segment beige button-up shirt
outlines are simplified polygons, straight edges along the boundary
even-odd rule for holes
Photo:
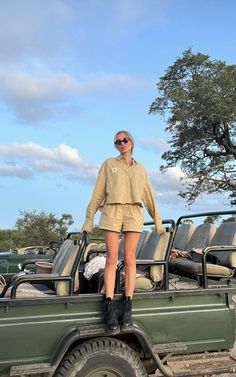
[[[157,233],[160,234],[164,232],[164,230],[159,212],[155,203],[155,198],[151,183],[143,165],[133,160],[133,165],[129,167],[124,161],[120,155],[119,157],[107,159],[100,168],[99,173],[93,193],[86,212],[86,219],[82,229],[86,231],[92,231],[94,219],[94,216],[98,209],[105,204],[143,204],[154,221]]]

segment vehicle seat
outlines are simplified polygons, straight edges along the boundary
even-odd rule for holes
[[[96,256],[101,254],[106,257],[106,252],[107,252],[105,243],[100,243],[102,244],[92,244],[92,246],[88,250],[89,244],[86,249],[84,260],[89,261],[91,255]],[[141,250],[148,238],[151,232],[147,231],[142,231],[140,235],[139,241],[136,250],[136,258],[138,258],[138,256]],[[120,261],[124,259],[124,236],[122,236],[119,241],[118,260]]]
[[[187,243],[186,247],[186,251],[190,251],[194,249],[202,249],[206,247],[207,246],[209,246],[216,231],[216,227],[215,224],[208,223],[204,223],[197,226],[192,235]]]
[[[135,255],[136,253],[136,259],[140,259],[140,253],[142,253],[142,249],[143,249],[150,235],[150,232],[148,231],[142,231],[140,235],[140,236],[136,250]],[[124,237],[122,237],[119,244],[118,260],[120,261],[124,259]]]
[[[137,261],[137,274],[136,278],[135,291],[143,291],[152,290],[158,287],[163,278],[164,266],[162,265],[140,265],[140,262],[150,260],[150,262],[155,261],[162,261],[166,260],[166,255],[170,238],[170,232],[165,232],[159,236],[154,230],[150,235],[139,255],[139,259]]]
[[[236,245],[236,222],[225,222],[220,225],[216,232],[213,224],[203,224],[198,226],[195,233],[187,246],[189,252],[192,247],[199,248],[203,248],[209,246],[231,246]],[[215,256],[220,261],[220,265],[218,264],[206,263],[207,275],[214,277],[228,277],[232,276],[232,268],[236,268],[236,252],[228,251],[227,250],[220,252],[210,252],[210,254]],[[172,272],[181,273],[188,276],[193,276],[202,275],[202,263],[193,261],[193,260],[182,258],[176,258],[169,261],[170,268]]]
[[[187,243],[188,243],[196,227],[192,224],[188,223],[184,223],[179,226],[175,234],[172,247],[175,249],[182,250],[186,250]]]
[[[33,279],[37,276],[40,281],[40,276],[43,277],[48,276],[50,279],[50,275],[53,277],[62,276],[70,276],[71,274],[73,265],[79,249],[80,245],[75,245],[73,240],[66,239],[62,245],[57,255],[54,260],[51,274],[47,274],[38,275],[36,274],[32,275]],[[69,281],[60,281],[54,283],[54,291],[50,289],[42,290],[37,288],[38,285],[34,285],[30,283],[30,279],[30,275],[25,275],[29,280],[25,283],[20,284],[16,292],[16,297],[42,297],[46,295],[54,293],[58,296],[64,296],[69,294]],[[75,276],[74,287],[74,292],[77,292],[79,288],[79,282],[78,269]],[[4,297],[10,297],[11,293],[11,286],[7,291]],[[42,282],[42,286],[46,286]]]
[[[106,247],[104,242],[102,243],[89,242],[87,246],[86,247],[83,258],[84,263],[85,262],[90,259],[90,255],[94,255],[95,256],[102,252],[104,252],[106,251]]]
[[[236,221],[232,222],[225,222],[221,224],[218,230],[218,231],[213,238],[211,242],[211,246],[225,246],[223,245],[232,246],[236,246]],[[232,251],[224,250],[225,251],[215,252],[211,252],[210,254],[215,256],[218,260],[218,264],[219,263],[224,266],[231,268],[236,268],[236,251]]]

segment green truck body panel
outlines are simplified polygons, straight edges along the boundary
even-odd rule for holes
[[[103,308],[105,299],[99,294],[92,294],[57,298],[57,297],[34,299],[1,299],[0,304],[0,373],[7,373],[13,365],[48,363],[53,366],[65,340],[70,338],[70,334],[78,333],[77,339],[84,338],[86,333],[86,327],[104,325]],[[216,291],[208,290],[156,292],[143,294],[135,294],[133,305],[133,316],[136,329],[145,334],[152,345],[165,343],[182,342],[188,347],[184,353],[188,353],[224,349],[228,349],[233,346],[235,338],[235,313],[231,295],[236,291],[220,289]],[[117,306],[121,311],[121,295],[116,296]]]

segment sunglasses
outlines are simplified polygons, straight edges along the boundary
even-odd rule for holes
[[[117,139],[114,143],[116,146],[120,146],[122,144],[127,144],[130,140],[128,138],[124,138],[121,140]]]

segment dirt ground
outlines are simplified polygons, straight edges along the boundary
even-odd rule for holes
[[[226,373],[228,374],[223,373],[225,374],[212,375],[211,377],[236,377],[236,373],[230,373],[232,374]],[[234,348],[232,350],[232,354],[234,357],[235,359],[236,357],[236,343],[235,341]],[[149,377],[155,377],[155,375],[154,374],[150,374]],[[208,375],[207,375],[203,377],[208,377]],[[159,377],[159,375],[157,376]],[[161,377],[161,374],[160,375]]]
[[[236,377],[236,373],[230,373],[232,374],[226,373],[223,374],[213,375],[210,377]],[[235,342],[234,347],[231,351],[232,356],[236,359],[236,340]],[[155,375],[154,374],[150,374],[149,377],[155,377]],[[208,377],[208,375],[207,375],[203,377]],[[157,376],[159,377],[159,375]],[[161,374],[160,375],[161,377]]]

